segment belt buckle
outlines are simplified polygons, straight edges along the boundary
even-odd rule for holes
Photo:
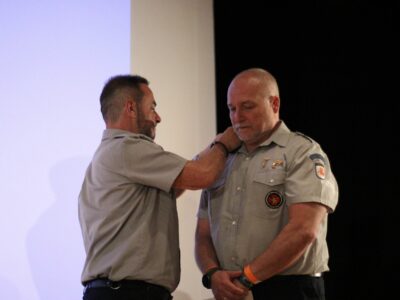
[[[322,273],[321,272],[317,273],[311,274],[311,277],[321,277],[322,275]]]
[[[107,286],[112,289],[115,290],[117,290],[121,288],[121,282],[116,282],[108,280],[107,282]]]

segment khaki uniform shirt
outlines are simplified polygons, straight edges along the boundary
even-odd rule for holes
[[[171,292],[178,286],[180,275],[180,256],[178,232],[178,220],[175,195],[171,189],[173,183],[184,167],[186,160],[172,153],[165,151],[148,137],[121,130],[108,129],[103,132],[103,138],[87,170],[79,197],[79,216],[85,248],[87,255],[81,279],[83,283],[96,278],[108,278],[115,281],[124,279],[141,280],[163,286]]]
[[[335,208],[338,200],[338,188],[327,157],[316,142],[301,134],[292,132],[282,123],[272,136],[251,153],[248,153],[243,145],[239,151],[228,158],[224,173],[212,187],[202,192],[198,214],[198,218],[208,218],[211,228],[212,239],[220,264],[224,269],[237,270],[242,268],[266,250],[288,221],[288,206],[295,203],[310,202],[320,203],[328,207],[331,213]],[[296,263],[281,274],[310,274],[327,271],[329,254],[326,241],[327,227],[327,215],[323,220],[317,238]]]

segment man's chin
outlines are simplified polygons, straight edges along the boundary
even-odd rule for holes
[[[148,136],[152,139],[154,140],[156,136],[156,134],[155,129],[153,132],[152,130]]]
[[[156,133],[155,129],[149,128],[147,128],[147,129],[143,131],[143,134],[150,138],[154,140],[156,135]]]
[[[245,142],[251,139],[251,137],[242,133],[238,132],[240,133],[237,133],[238,138],[243,142]]]

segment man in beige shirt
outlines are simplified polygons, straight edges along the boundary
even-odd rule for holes
[[[329,270],[328,263],[329,255],[326,241],[328,214],[334,212],[338,199],[338,187],[330,166],[328,158],[317,142],[302,134],[290,131],[279,117],[280,102],[278,86],[274,77],[263,69],[249,69],[238,74],[230,84],[228,92],[228,105],[232,126],[243,143],[237,152],[229,155],[223,174],[211,187],[203,191],[199,208],[196,235],[196,256],[199,267],[204,274],[203,283],[207,288],[211,288],[217,300],[242,299],[246,294],[245,290],[251,290],[255,300],[264,299],[272,300],[283,299],[325,299],[322,273]]]
[[[100,97],[101,111],[106,125],[101,142],[86,172],[79,197],[79,216],[86,253],[86,258],[81,280],[85,287],[83,300],[152,299],[156,300],[171,299],[171,294],[177,287],[180,277],[180,255],[178,233],[178,220],[176,204],[176,197],[186,189],[200,189],[211,185],[222,171],[228,153],[241,144],[231,127],[216,137],[211,147],[207,147],[199,156],[197,160],[188,160],[165,150],[154,142],[156,125],[162,120],[156,111],[156,102],[146,79],[136,75],[122,75],[113,77],[106,83]]]

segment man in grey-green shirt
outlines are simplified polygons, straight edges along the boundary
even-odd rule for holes
[[[239,146],[240,142],[231,127],[216,137],[212,147],[203,151],[195,161],[189,161],[173,153],[166,151],[154,142],[156,125],[162,120],[155,109],[156,102],[145,78],[135,75],[121,75],[110,78],[104,87],[100,97],[101,109],[106,125],[101,142],[86,172],[79,197],[79,215],[86,255],[81,281],[85,287],[83,300],[104,299],[171,299],[171,294],[177,287],[180,277],[180,257],[176,198],[186,189],[198,189],[207,187],[218,177],[222,170],[228,153]]]
[[[228,93],[228,104],[232,124],[243,144],[237,152],[229,156],[223,174],[210,188],[203,190],[198,215],[198,223],[196,233],[196,256],[199,267],[204,272],[203,285],[212,289],[216,299],[242,299],[246,294],[246,290],[252,290],[254,300],[265,299],[324,299],[324,286],[322,274],[329,270],[328,262],[329,257],[326,239],[328,214],[334,212],[338,199],[338,187],[327,156],[317,142],[302,134],[290,131],[283,121],[279,119],[280,100],[276,81],[270,73],[261,69],[249,69],[238,74],[231,83]]]

